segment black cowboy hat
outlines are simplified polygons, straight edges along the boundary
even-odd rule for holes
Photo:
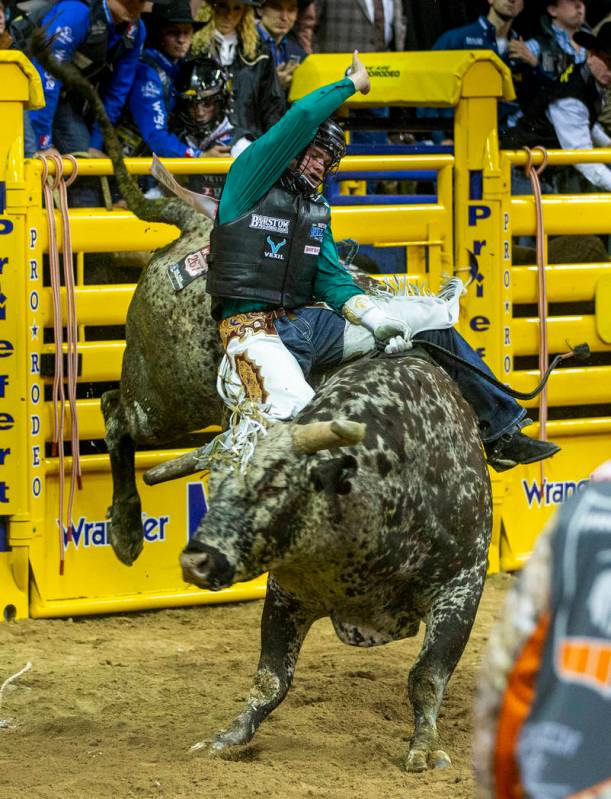
[[[604,54],[611,57],[611,22],[605,22],[601,27],[596,35],[586,31],[580,31],[574,34],[573,38],[575,42],[588,50]]]
[[[195,32],[205,26],[208,23],[193,19],[189,0],[156,0],[153,4],[152,11],[143,13],[141,16],[147,27],[151,29],[166,25],[177,24],[191,24]]]

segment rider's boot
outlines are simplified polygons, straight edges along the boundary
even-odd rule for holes
[[[551,441],[543,441],[526,436],[518,430],[511,433],[506,433],[493,441],[485,442],[484,447],[489,465],[497,472],[502,472],[521,464],[529,464],[546,459],[560,451],[560,447]]]

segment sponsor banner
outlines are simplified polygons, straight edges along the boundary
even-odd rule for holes
[[[82,516],[73,524],[72,540],[69,539],[67,529],[64,525],[64,544],[67,550],[71,547],[78,549],[84,549],[111,546],[109,539],[109,520],[97,520],[89,521],[86,516]],[[166,540],[167,528],[171,519],[170,515],[150,516],[143,512],[142,517],[144,536],[144,541],[150,543],[158,543]]]
[[[561,504],[576,493],[582,491],[589,482],[589,479],[583,479],[576,481],[550,481],[544,480],[542,484],[534,480],[533,481],[523,480],[521,482],[525,497],[529,508],[551,506]]]
[[[270,217],[263,215],[252,213],[249,228],[263,230],[281,235],[289,235],[290,219],[276,217]]]

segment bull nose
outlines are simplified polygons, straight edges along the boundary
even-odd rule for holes
[[[208,577],[210,571],[211,563],[210,556],[206,553],[183,553],[181,556],[181,564],[183,572],[183,577],[186,582],[196,582],[204,580]]]

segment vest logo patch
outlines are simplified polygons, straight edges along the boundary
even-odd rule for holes
[[[322,223],[316,223],[311,226],[310,231],[309,237],[322,242],[324,234],[326,228],[326,224]]]
[[[285,255],[279,251],[286,245],[287,239],[285,238],[277,242],[272,239],[271,236],[267,236],[266,241],[270,248],[268,251],[267,248],[264,252],[264,257],[271,258],[281,260],[285,260]]]
[[[313,255],[318,255],[320,251],[320,247],[316,246],[306,245],[304,249],[304,253],[306,254]]]
[[[276,217],[270,217],[263,215],[253,213],[251,215],[250,228],[263,230],[282,235],[288,235],[290,220]]]

